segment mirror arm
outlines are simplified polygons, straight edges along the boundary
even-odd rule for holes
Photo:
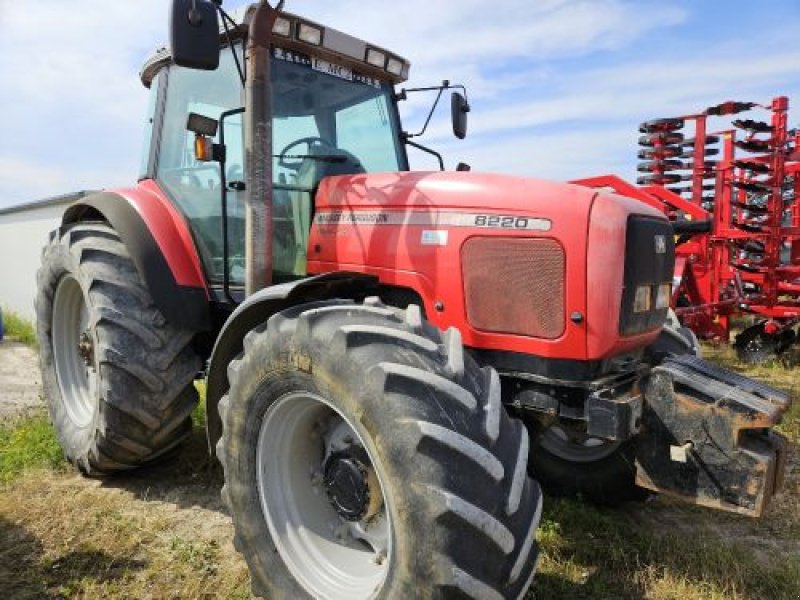
[[[246,85],[246,73],[233,45],[231,37],[231,28],[235,29],[237,25],[227,12],[222,7],[222,0],[212,0],[214,3],[221,17],[228,46],[233,56],[238,73],[243,87]]]
[[[417,143],[410,140],[409,138],[410,136],[404,132],[402,136],[404,143],[408,145],[416,148],[437,158],[440,166],[440,171],[445,171],[445,167],[443,158],[441,154],[429,148]]]
[[[426,92],[433,91],[438,91],[438,94],[421,131],[414,134],[405,134],[405,139],[420,137],[425,133],[436,109],[440,101],[444,91],[450,89],[457,89],[462,91],[467,104],[467,112],[469,112],[469,104],[466,87],[460,84],[452,85],[449,80],[444,80],[441,86],[435,86],[412,88],[403,88],[399,93],[395,94],[394,99],[396,102],[408,100],[408,93]]]
[[[407,138],[417,137],[421,137],[426,131],[443,94],[445,89],[449,88],[449,82],[445,81],[443,85],[437,88],[430,88],[426,90],[422,88],[406,90],[403,90],[403,94],[408,91],[412,92],[419,91],[430,91],[438,89],[438,93],[435,101],[429,113],[421,131],[415,134],[407,134]]]

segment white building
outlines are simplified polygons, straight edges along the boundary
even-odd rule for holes
[[[34,319],[34,299],[36,291],[36,273],[40,265],[41,251],[48,239],[48,234],[59,226],[64,211],[69,204],[85,196],[87,192],[78,192],[8,208],[0,208],[0,306],[30,320]]]

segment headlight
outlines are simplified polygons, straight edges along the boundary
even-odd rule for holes
[[[403,68],[403,63],[398,59],[393,57],[388,60],[387,67],[387,71],[394,75],[398,76],[402,76]]]
[[[322,44],[322,30],[309,24],[301,23],[299,27],[298,38],[302,41],[312,45],[318,46]]]
[[[279,17],[276,21],[273,29],[273,33],[286,37],[289,37],[291,34],[291,21],[283,17]]]
[[[634,313],[640,313],[649,312],[652,308],[652,289],[650,285],[646,285],[637,287],[633,307]]]
[[[655,309],[658,310],[669,308],[672,294],[672,285],[668,283],[657,286]]]
[[[366,62],[371,65],[382,69],[385,67],[387,58],[386,54],[377,50],[371,48],[367,50],[366,58]]]

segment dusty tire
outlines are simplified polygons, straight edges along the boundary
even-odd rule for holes
[[[539,486],[527,476],[528,435],[522,423],[509,417],[500,403],[499,379],[492,369],[480,369],[462,349],[459,333],[453,329],[444,334],[423,322],[418,306],[401,312],[369,299],[364,305],[345,301],[323,302],[296,307],[275,315],[245,338],[244,353],[229,366],[230,390],[220,403],[224,432],[217,448],[226,473],[223,496],[232,513],[236,532],[235,544],[249,564],[254,594],[272,599],[357,597],[346,592],[338,579],[324,590],[311,583],[300,584],[295,575],[302,565],[286,566],[288,537],[267,524],[276,509],[261,505],[274,481],[255,473],[261,431],[298,393],[323,399],[346,420],[361,441],[378,476],[390,533],[389,555],[379,583],[364,598],[515,598],[524,593],[533,578],[537,553],[535,534],[541,510]],[[313,440],[309,456],[324,456],[325,443]],[[275,465],[291,459],[277,450]]]
[[[53,233],[43,252],[42,265],[37,276],[38,287],[36,300],[37,326],[44,391],[59,441],[67,458],[86,474],[97,475],[128,469],[156,459],[174,448],[191,433],[190,415],[198,399],[193,383],[202,361],[192,348],[193,334],[170,326],[155,306],[118,235],[105,224],[82,223],[65,227]],[[77,340],[83,346],[80,351],[74,346]]]

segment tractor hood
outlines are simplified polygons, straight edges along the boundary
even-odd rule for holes
[[[551,218],[555,213],[568,218],[588,213],[597,191],[574,185],[513,176],[466,172],[402,172],[365,174],[325,178],[321,183],[316,201],[317,211],[394,209],[398,210],[447,209],[460,209],[536,217]]]

